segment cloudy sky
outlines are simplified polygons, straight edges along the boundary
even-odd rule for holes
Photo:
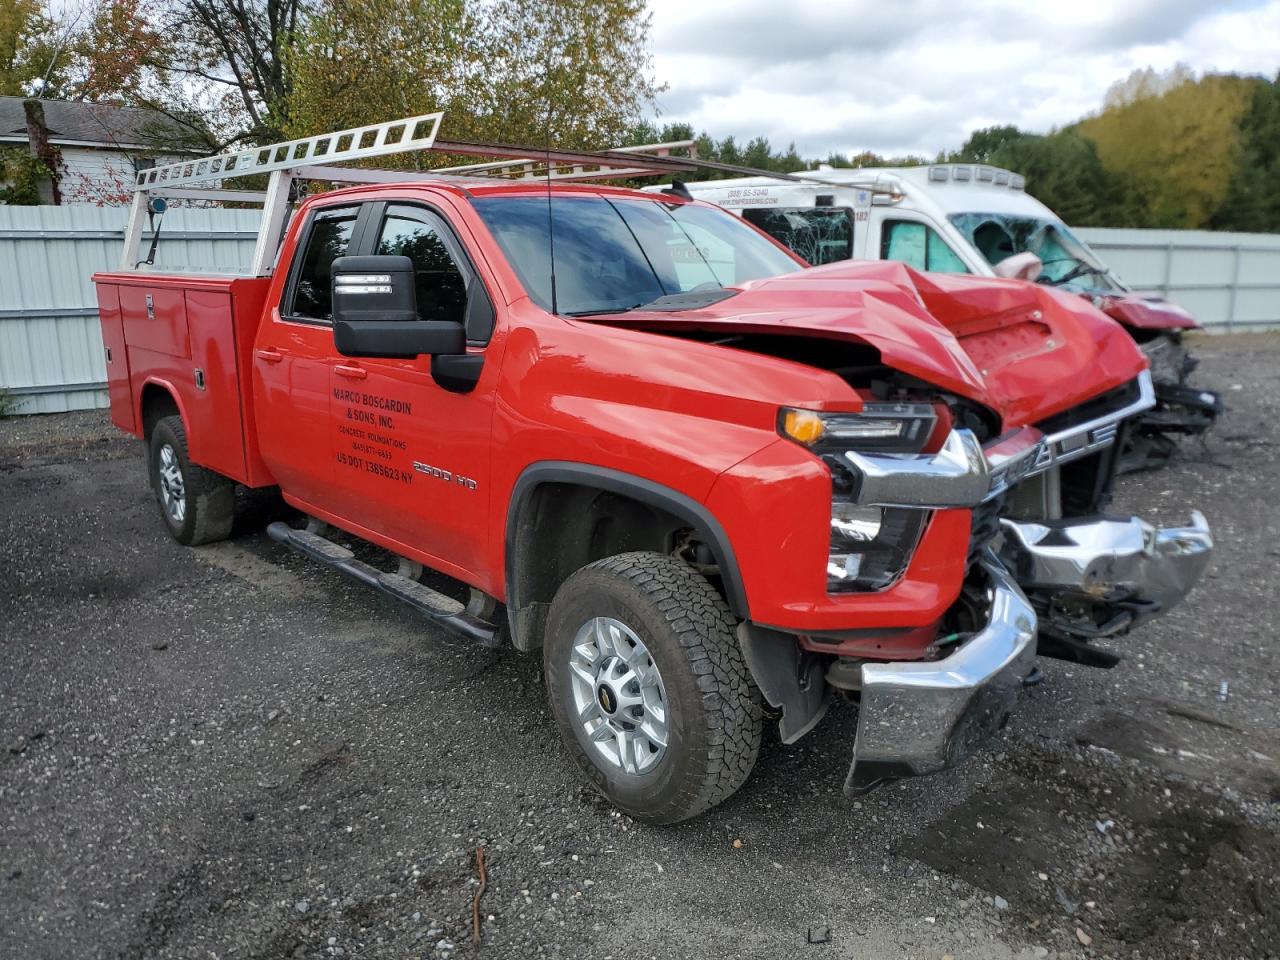
[[[765,134],[777,148],[794,141],[803,156],[867,149],[886,154],[926,154],[959,146],[975,128],[1006,123],[1042,133],[1098,109],[1108,87],[1137,68],[1152,66],[1161,71],[1183,61],[1197,72],[1230,71],[1275,75],[1280,66],[1280,0],[846,0],[797,4],[771,0],[650,0],[655,73],[670,88],[658,98],[663,121],[683,120],[716,136]]]

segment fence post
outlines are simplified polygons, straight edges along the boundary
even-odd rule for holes
[[[1174,245],[1172,239],[1165,243],[1165,253],[1164,276],[1162,286],[1162,292],[1165,298],[1169,298],[1170,294],[1172,267],[1172,261]]]
[[[1232,279],[1229,291],[1227,326],[1228,333],[1233,333],[1236,313],[1237,293],[1240,278],[1241,250],[1240,243],[1233,246],[1234,255],[1233,262]]]

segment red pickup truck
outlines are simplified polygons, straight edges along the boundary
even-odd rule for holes
[[[96,275],[114,422],[148,443],[150,476],[168,529],[182,544],[205,544],[230,534],[235,486],[274,487],[311,520],[303,529],[275,522],[269,535],[480,643],[542,652],[549,702],[567,749],[593,784],[631,816],[670,823],[701,813],[736,791],[754,766],[768,702],[788,744],[811,730],[837,696],[860,704],[848,791],[953,765],[1006,720],[1039,654],[1110,666],[1116,655],[1095,645],[1171,607],[1195,584],[1211,552],[1210,533],[1198,513],[1188,528],[1155,529],[1136,517],[1102,517],[1114,476],[1117,433],[1154,399],[1146,364],[1130,337],[1085,301],[1016,281],[919,274],[896,263],[844,263],[812,269],[752,226],[708,203],[601,186],[424,175],[323,193],[302,201],[287,224],[269,276],[188,275],[131,269]],[[355,557],[351,537],[380,546],[396,558],[381,566]],[[456,579],[461,589],[448,596],[422,583],[424,567]],[[136,213],[164,184],[140,182]]]

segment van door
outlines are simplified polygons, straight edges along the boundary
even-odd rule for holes
[[[430,356],[411,360],[336,357],[331,370],[331,436],[335,446],[336,492],[343,500],[335,511],[374,533],[433,557],[433,567],[455,574],[484,568],[486,543],[476,533],[489,527],[476,514],[487,510],[490,473],[490,434],[499,365],[489,358],[474,389],[459,393],[441,387],[432,376]],[[467,322],[469,297],[490,297],[461,242],[442,216],[427,207],[408,203],[376,203],[363,253],[408,256],[414,264],[418,315],[423,320]],[[484,354],[493,329],[477,327],[474,315],[467,333],[469,353]]]
[[[370,204],[350,204],[314,208],[304,228],[280,299],[258,330],[253,357],[253,382],[256,422],[261,454],[284,493],[306,505],[326,508],[330,502],[334,471],[334,450],[331,438],[330,409],[330,370],[334,356],[330,278],[332,260],[355,250]]]
[[[950,273],[968,273],[972,272],[965,260],[927,220],[902,211],[878,211],[873,220],[873,231],[878,233],[878,245],[867,251],[880,259],[902,262],[917,270]]]

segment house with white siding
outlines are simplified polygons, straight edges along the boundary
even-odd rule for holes
[[[97,103],[32,99],[0,95],[0,146],[15,146],[30,150],[37,156],[52,157],[57,183],[50,183],[41,202],[56,203],[88,203],[106,206],[126,205],[131,199],[130,187],[139,170],[209,152],[195,143],[192,132],[165,114],[141,108]]]

